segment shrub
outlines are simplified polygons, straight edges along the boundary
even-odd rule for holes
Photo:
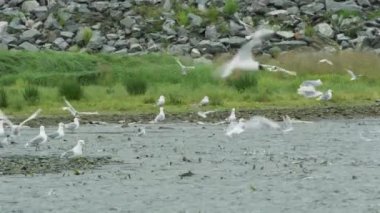
[[[216,7],[212,7],[208,9],[206,13],[206,16],[209,22],[214,23],[216,23],[218,19],[219,15],[219,12]]]
[[[66,80],[60,85],[59,90],[59,95],[64,97],[68,99],[69,100],[80,100],[83,96],[83,90],[80,84],[77,82],[73,80]]]
[[[34,86],[30,85],[28,85],[28,86],[24,88],[23,95],[24,100],[30,104],[34,104],[38,102],[40,99],[40,94],[38,88]]]
[[[141,77],[134,77],[130,76],[124,80],[124,86],[127,92],[131,95],[141,95],[146,93],[147,89],[147,81]]]
[[[233,15],[236,11],[237,13],[238,8],[238,4],[237,0],[226,0],[225,3],[223,11],[228,15]]]
[[[0,91],[0,107],[6,108],[8,105],[8,101],[7,94],[4,88],[1,88]]]
[[[257,79],[254,73],[241,73],[241,74],[237,76],[233,76],[227,80],[227,84],[233,87],[239,91],[239,92],[243,92],[245,90],[249,88],[255,88],[257,85]]]
[[[187,26],[189,24],[189,20],[187,12],[183,10],[181,10],[181,12],[180,10],[176,16],[176,19],[178,24],[183,26]]]
[[[312,25],[308,24],[305,26],[304,32],[305,36],[312,37],[315,33],[315,31]]]

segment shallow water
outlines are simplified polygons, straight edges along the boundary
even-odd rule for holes
[[[22,143],[0,149],[0,156],[19,154],[40,155],[58,155],[75,145],[78,138],[86,141],[84,152],[86,156],[110,156],[114,159],[123,161],[123,164],[107,165],[98,169],[82,171],[83,175],[74,175],[74,171],[67,171],[57,174],[0,176],[0,212],[293,212],[380,212],[380,137],[380,119],[321,121],[311,124],[294,124],[294,131],[285,134],[274,130],[258,130],[244,133],[231,139],[224,135],[225,124],[217,126],[210,124],[201,125],[185,123],[145,125],[147,134],[142,137],[136,136],[137,127],[122,128],[116,124],[104,126],[94,125],[81,126],[77,134],[68,134],[65,141],[49,141],[50,150],[45,144],[38,153],[32,148],[24,148],[25,141],[38,133],[38,129],[25,129],[21,138]],[[359,132],[364,132],[371,141],[361,138]],[[179,177],[189,171],[193,172],[192,176]],[[56,127],[50,127],[47,132],[55,131]]]

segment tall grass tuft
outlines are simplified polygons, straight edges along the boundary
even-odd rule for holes
[[[239,75],[232,76],[231,78],[227,79],[227,84],[230,86],[234,87],[237,91],[242,92],[247,89],[250,88],[256,88],[258,83],[258,81],[256,75],[253,73],[246,72],[244,73],[239,73]]]
[[[38,88],[34,86],[30,85],[29,85],[24,88],[23,95],[24,100],[30,104],[36,104],[40,99],[40,94]]]
[[[0,88],[0,107],[4,108],[8,107],[8,99],[6,91],[4,88]]]
[[[68,99],[69,100],[80,100],[83,96],[83,90],[80,84],[77,82],[73,80],[65,80],[59,87],[59,95],[64,97]]]
[[[131,95],[142,95],[146,93],[147,89],[147,81],[141,77],[137,76],[131,77],[133,76],[128,76],[124,81],[124,86],[127,92]]]
[[[178,24],[183,26],[187,26],[189,23],[188,13],[186,11],[182,10],[180,11],[176,14],[176,19]]]
[[[238,4],[237,0],[226,0],[225,3],[223,10],[227,15],[233,15],[236,11],[237,13],[238,8]]]

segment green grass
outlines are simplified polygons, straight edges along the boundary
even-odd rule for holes
[[[239,7],[238,2],[237,0],[226,0],[225,3],[223,10],[225,14],[229,15],[233,15],[234,13],[238,11]]]
[[[232,86],[228,81],[217,77],[218,66],[204,65],[199,64],[186,76],[182,75],[175,61],[171,56],[163,54],[151,54],[140,56],[129,56],[59,52],[42,52],[34,53],[18,51],[19,52],[0,52],[0,82],[7,95],[7,107],[4,111],[11,114],[27,114],[34,111],[37,107],[41,107],[46,115],[62,115],[68,113],[61,110],[63,103],[62,98],[64,94],[59,92],[60,85],[67,81],[80,86],[84,93],[80,100],[71,100],[72,104],[80,110],[93,111],[98,111],[102,113],[155,113],[158,109],[153,105],[160,95],[165,95],[167,99],[167,104],[165,108],[167,112],[185,112],[197,110],[192,106],[199,102],[207,94],[210,98],[211,105],[205,108],[214,109],[229,109],[233,107],[240,109],[283,107],[302,107],[328,105],[343,105],[372,103],[376,99],[380,99],[380,73],[377,69],[380,65],[379,57],[368,53],[344,52],[328,55],[323,55],[315,53],[304,53],[290,52],[286,54],[281,54],[275,59],[257,59],[263,63],[276,65],[299,72],[296,77],[279,73],[259,72],[248,74],[236,72],[231,78],[242,84],[237,86]],[[324,82],[319,90],[333,89],[333,98],[330,102],[323,104],[313,99],[306,99],[296,94],[298,87],[303,80],[320,79]],[[143,79],[146,84],[146,91],[142,94],[130,94],[125,90],[124,81],[128,75],[138,79]],[[24,90],[29,84],[39,88],[39,101],[33,105],[28,105],[23,96]],[[352,82],[344,69],[349,68],[364,76],[357,81]],[[323,58],[327,58],[334,63],[334,67],[316,63]],[[226,61],[229,57],[215,60],[216,65]],[[252,75],[252,79],[238,78],[241,76]],[[249,86],[252,81],[257,86]],[[243,85],[243,89],[238,89]]]

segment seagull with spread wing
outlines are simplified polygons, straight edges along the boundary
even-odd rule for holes
[[[175,59],[177,63],[180,67],[181,68],[181,72],[183,75],[187,75],[189,71],[189,70],[194,69],[196,68],[193,66],[187,66],[183,65],[179,59],[177,58],[175,58]]]
[[[64,101],[66,105],[66,107],[62,107],[63,110],[69,111],[72,116],[77,117],[81,115],[91,115],[100,114],[97,112],[80,112],[75,109],[65,97],[64,100]]]

